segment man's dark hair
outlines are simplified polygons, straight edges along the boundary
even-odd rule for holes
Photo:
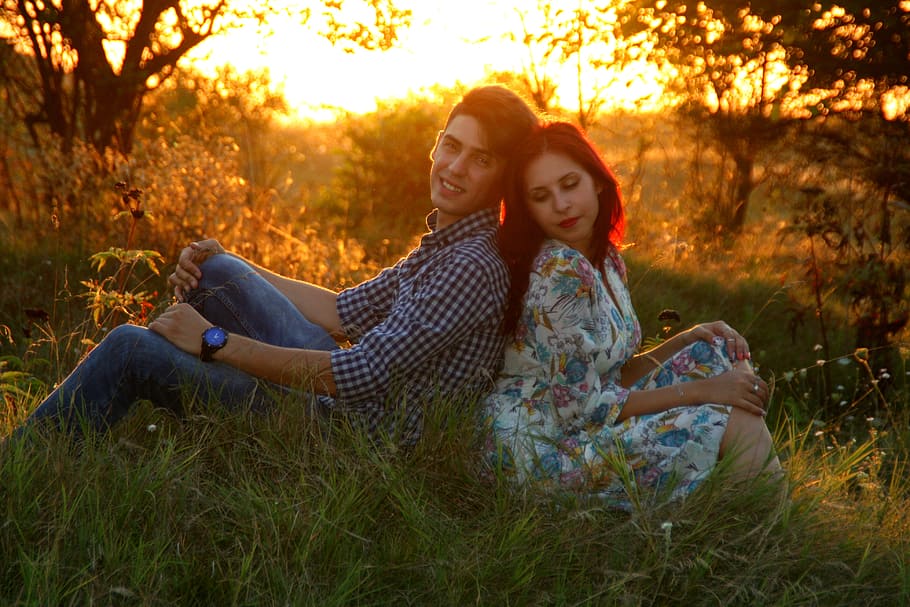
[[[523,140],[538,123],[538,118],[525,101],[518,95],[509,89],[499,85],[490,85],[471,89],[450,112],[444,128],[458,115],[467,115],[476,119],[481,125],[488,140],[487,144],[492,152],[498,156],[508,158],[517,144]]]

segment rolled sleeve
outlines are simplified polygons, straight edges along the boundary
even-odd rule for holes
[[[427,368],[427,362],[437,358],[442,353],[478,331],[497,331],[507,288],[507,279],[503,268],[478,263],[478,259],[462,256],[445,263],[439,263],[415,279],[408,297],[397,305],[390,316],[361,337],[358,343],[350,348],[332,352],[332,367],[339,398],[348,402],[369,399],[388,392],[396,380],[421,383],[442,379],[430,377],[434,369],[441,371],[441,364]],[[476,360],[465,360],[464,375],[486,358],[483,353],[475,353]],[[445,369],[450,373],[460,370]]]
[[[355,286],[341,291],[336,300],[336,308],[340,318],[345,335],[353,342],[358,340],[366,333],[385,319],[394,305],[399,283],[399,264],[390,268],[387,268],[371,279]]]

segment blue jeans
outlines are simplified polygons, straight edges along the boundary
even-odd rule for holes
[[[78,433],[83,423],[96,430],[105,430],[125,416],[139,400],[150,400],[154,405],[181,412],[184,399],[193,398],[206,402],[217,402],[230,409],[264,410],[290,389],[260,380],[231,366],[216,362],[204,362],[172,345],[167,339],[143,327],[122,325],[112,330],[26,420],[27,426],[42,420],[53,421],[59,426]],[[241,334],[273,345],[330,351],[339,347],[324,329],[310,321],[280,292],[243,261],[229,255],[214,255],[201,266],[203,275],[198,288],[189,293],[188,300],[206,319],[232,333]],[[313,400],[312,395],[301,393],[301,399]]]

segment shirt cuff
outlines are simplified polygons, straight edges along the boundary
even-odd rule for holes
[[[378,391],[378,386],[372,374],[369,362],[357,346],[335,350],[330,353],[331,368],[336,389],[336,397],[339,402],[345,402],[349,403],[367,399]]]
[[[355,289],[345,289],[338,293],[336,300],[336,310],[341,321],[341,326],[346,337],[352,342],[357,341],[363,334],[363,328],[357,323],[352,321],[355,310],[363,308],[364,304],[362,295]]]

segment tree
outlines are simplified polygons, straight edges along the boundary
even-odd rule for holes
[[[736,231],[742,227],[749,199],[760,179],[755,174],[759,155],[777,143],[786,126],[820,114],[862,111],[886,112],[898,86],[906,97],[910,63],[910,4],[902,0],[884,0],[874,3],[856,0],[821,3],[814,0],[768,0],[760,3],[741,0],[705,0],[693,3],[682,0],[636,0],[626,6],[625,34],[651,31],[658,44],[652,56],[675,69],[674,83],[685,99],[681,109],[695,127],[708,129],[708,144],[715,148],[723,165],[729,165],[728,189],[718,192],[710,215],[717,218],[723,228]],[[906,104],[895,113],[906,112]]]
[[[99,151],[112,147],[122,154],[129,154],[144,96],[174,72],[178,61],[203,40],[243,23],[263,23],[280,9],[276,0],[245,4],[237,0],[29,0],[2,0],[0,19],[11,31],[18,51],[31,56],[40,90],[39,102],[22,116],[37,143],[39,125],[46,125],[50,132],[59,137],[65,150],[71,148],[76,137],[91,144]],[[363,7],[373,10],[374,22],[344,23],[345,8],[340,0],[312,0],[293,12],[304,22],[308,22],[318,7],[327,20],[320,34],[349,48],[387,49],[395,42],[398,29],[409,24],[410,12],[397,9],[391,0],[356,0]]]
[[[558,91],[555,82],[563,80],[551,72],[557,68],[570,67],[575,87],[574,119],[584,129],[591,128],[607,99],[607,88],[623,77],[623,68],[639,56],[634,35],[627,39],[622,36],[622,12],[613,5],[623,6],[623,2],[606,3],[600,6],[585,2],[538,0],[536,9],[519,11],[522,28],[521,41],[527,49],[529,59],[524,69],[524,79],[539,110],[547,111]],[[519,39],[513,34],[512,39]]]
[[[791,49],[789,59],[792,65],[805,69],[807,76],[806,88],[823,93],[825,101],[816,108],[822,112],[855,112],[859,110],[885,114],[890,120],[906,115],[906,105],[893,112],[886,103],[897,88],[905,95],[910,81],[910,4],[904,0],[879,0],[875,2],[846,0],[826,4],[813,1],[790,2],[776,0],[769,9],[777,12],[788,32],[787,43]]]
[[[628,4],[624,27],[626,34],[650,31],[651,58],[664,64],[672,78],[670,87],[682,96],[680,108],[684,119],[696,129],[704,129],[705,144],[715,152],[720,162],[720,186],[714,193],[705,213],[718,228],[735,234],[743,227],[750,197],[760,180],[755,173],[759,155],[777,141],[786,116],[780,109],[795,93],[799,75],[790,68],[779,15],[772,14],[741,0],[712,0],[696,2],[653,0],[639,0]]]

